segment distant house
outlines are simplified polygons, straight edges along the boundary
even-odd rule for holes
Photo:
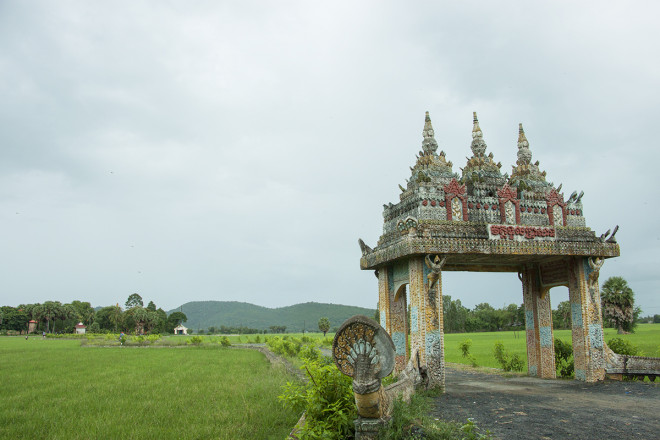
[[[75,330],[76,334],[85,334],[86,332],[86,326],[81,322],[80,322],[75,326]]]
[[[185,335],[189,334],[187,332],[188,328],[187,328],[180,324],[180,325],[174,328],[174,334],[177,335]]]
[[[30,320],[28,323],[28,333],[32,333],[36,332],[36,328],[37,322],[34,320]]]

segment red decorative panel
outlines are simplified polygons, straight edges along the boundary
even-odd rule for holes
[[[460,185],[454,177],[451,182],[443,187],[445,194],[445,203],[447,215],[447,220],[452,221],[452,207],[451,202],[454,197],[458,197],[462,204],[462,209],[463,219],[456,219],[466,221],[468,220],[468,207],[466,193],[466,184]]]
[[[566,217],[567,213],[565,208],[566,204],[564,202],[563,198],[563,194],[559,194],[554,187],[546,196],[547,208],[547,212],[549,217],[549,221],[550,225],[555,225],[554,220],[554,215],[553,213],[557,206],[562,212],[562,218],[563,224],[558,226],[566,226]]]

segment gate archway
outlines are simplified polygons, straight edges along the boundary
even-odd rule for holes
[[[538,162],[531,163],[532,154],[521,124],[518,139],[518,159],[510,177],[500,174],[501,164],[494,162],[492,153],[487,155],[485,142],[475,112],[471,147],[473,154],[459,176],[452,171],[452,163],[447,161],[443,152],[438,153],[431,121],[427,111],[423,134],[422,148],[398,203],[384,206],[384,229],[377,246],[372,249],[360,240],[362,251],[361,268],[375,270],[378,278],[381,325],[390,333],[397,349],[396,369],[400,371],[405,364],[406,324],[405,296],[397,295],[401,286],[409,285],[410,327],[411,352],[418,351],[420,363],[426,368],[431,386],[444,387],[444,342],[442,300],[442,271],[516,272],[522,284],[527,344],[528,374],[545,378],[555,378],[552,319],[549,290],[557,285],[569,288],[576,379],[590,382],[603,379],[605,374],[604,346],[598,277],[599,270],[606,258],[619,256],[619,247],[611,231],[598,237],[586,225],[581,201],[583,194],[572,193],[566,202],[560,188],[546,181],[546,173],[539,170]]]

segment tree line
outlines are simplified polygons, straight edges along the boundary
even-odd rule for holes
[[[19,332],[28,331],[28,321],[33,320],[37,322],[35,331],[49,333],[73,333],[77,324],[81,321],[90,333],[119,332],[142,334],[149,333],[173,333],[175,327],[188,320],[183,312],[173,312],[169,316],[151,300],[145,308],[142,298],[139,294],[135,293],[129,296],[123,309],[119,304],[105,307],[95,310],[89,302],[77,301],[63,304],[58,301],[47,301],[43,303],[27,304],[22,304],[17,307],[6,306],[0,307],[0,330],[10,330]]]
[[[445,333],[461,333],[495,331],[523,330],[525,326],[525,312],[524,305],[510,304],[501,308],[495,308],[486,302],[478,304],[472,309],[463,306],[459,299],[453,300],[450,295],[443,295],[443,316]],[[636,325],[640,322],[660,322],[660,315],[651,316],[640,319],[641,309],[634,304],[634,293],[624,278],[615,276],[607,279],[603,284],[601,290],[601,306],[604,326],[615,328],[621,333],[633,332]],[[570,329],[572,325],[572,313],[570,301],[563,301],[558,304],[556,309],[552,311],[553,329]],[[377,310],[375,318],[378,322],[379,315]],[[408,316],[408,324],[411,316]]]

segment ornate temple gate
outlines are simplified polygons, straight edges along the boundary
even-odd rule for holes
[[[549,289],[556,286],[568,286],[572,317],[572,333],[576,379],[593,382],[605,377],[605,359],[598,275],[604,259],[620,255],[619,247],[610,231],[599,237],[585,225],[580,195],[575,192],[565,201],[560,189],[545,181],[545,175],[531,159],[531,153],[524,131],[519,127],[518,160],[510,177],[500,174],[500,165],[485,153],[486,145],[475,113],[471,147],[473,155],[462,170],[462,178],[452,172],[452,163],[446,161],[444,152],[436,153],[437,146],[428,112],[423,133],[424,141],[406,188],[401,187],[400,203],[384,205],[384,232],[374,250],[360,240],[362,251],[361,268],[375,270],[378,278],[380,323],[390,334],[395,346],[395,371],[401,371],[407,363],[407,345],[419,354],[420,365],[426,368],[430,386],[444,387],[444,349],[442,295],[442,271],[516,272],[522,284],[526,329],[528,374],[544,378],[555,378],[554,343]],[[406,322],[408,305],[410,309],[410,323]]]

